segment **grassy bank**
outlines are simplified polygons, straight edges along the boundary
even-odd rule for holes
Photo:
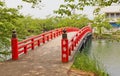
[[[71,68],[76,69],[82,70],[87,72],[91,72],[95,73],[96,76],[109,76],[107,72],[105,70],[103,66],[94,58],[89,57],[87,54],[83,53],[78,53],[75,58],[75,60]]]
[[[105,39],[111,41],[120,41],[120,30],[116,30],[118,31],[113,31],[110,33],[102,33],[104,34],[93,33],[93,39]]]

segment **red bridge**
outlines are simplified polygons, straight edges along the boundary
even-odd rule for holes
[[[12,60],[11,60],[1,63],[0,64],[1,69],[0,70],[0,76],[54,76],[68,76],[68,74],[67,72],[72,64],[73,61],[72,60],[77,50],[83,48],[85,45],[87,41],[91,36],[92,34],[92,30],[90,26],[86,26],[81,29],[71,27],[71,28],[66,27],[68,28],[62,29],[62,28],[49,31],[33,37],[26,39],[22,41],[18,41],[15,30],[13,32],[11,41],[12,49]],[[67,64],[62,64],[65,63]],[[14,61],[15,60],[17,61]]]

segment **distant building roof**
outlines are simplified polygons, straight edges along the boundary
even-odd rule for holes
[[[101,9],[101,13],[120,13],[120,6],[109,6]]]

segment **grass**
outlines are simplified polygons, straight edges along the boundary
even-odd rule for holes
[[[72,66],[73,69],[77,69],[89,72],[91,72],[95,73],[96,76],[109,76],[109,75],[105,70],[103,66],[101,66],[99,62],[94,58],[89,57],[89,55],[84,53],[78,53],[75,58],[75,60]]]
[[[93,38],[96,39],[106,39],[110,41],[118,41],[119,43],[120,39],[120,30],[117,30],[117,31],[110,33],[106,34],[104,33],[100,35],[101,34],[95,33],[93,34]]]

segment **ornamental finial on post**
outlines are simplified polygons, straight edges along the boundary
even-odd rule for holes
[[[17,38],[17,35],[16,30],[13,30],[12,33],[12,38]]]
[[[67,36],[66,29],[63,29],[62,39],[63,37],[63,39],[67,39]]]

